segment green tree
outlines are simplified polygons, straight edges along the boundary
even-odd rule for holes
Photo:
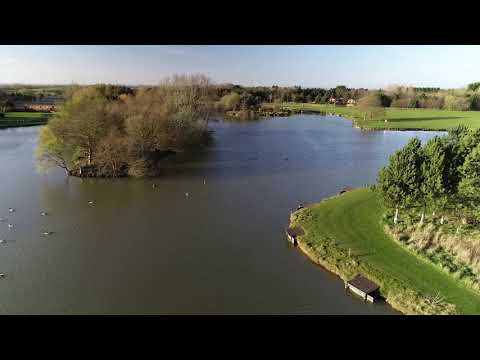
[[[239,94],[235,92],[232,92],[222,97],[220,101],[223,106],[225,110],[238,110],[240,106],[241,98],[240,94]]]
[[[473,82],[475,83],[471,83],[467,85],[467,90],[472,91],[477,91],[480,87],[480,82]]]
[[[477,145],[467,156],[463,165],[461,166],[460,171],[462,175],[462,179],[459,184],[459,192],[461,196],[469,207],[476,209],[480,202],[480,145]]]
[[[448,203],[448,182],[449,166],[452,162],[449,162],[449,153],[445,147],[444,143],[439,137],[435,137],[426,144],[423,150],[424,156],[424,160],[422,164],[422,179],[421,190],[424,201],[424,210],[427,204],[434,208],[442,211],[441,223],[443,224],[444,220],[443,211]],[[422,223],[424,216],[422,213]]]
[[[386,205],[391,208],[395,208],[395,212],[394,223],[396,224],[398,220],[399,208],[405,208],[413,205],[417,205],[421,195],[422,171],[421,169],[423,158],[420,139],[414,138],[403,148],[394,153],[390,158],[388,165],[382,168],[379,173],[378,182],[376,188],[380,193]]]

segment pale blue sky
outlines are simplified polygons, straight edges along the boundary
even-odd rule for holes
[[[217,83],[228,82],[246,85],[269,85],[313,87],[331,87],[342,84],[351,87],[377,88],[395,84],[449,88],[462,87],[471,82],[480,81],[480,46],[291,46],[207,46],[203,45],[189,46],[49,46],[38,45],[34,46],[0,46],[0,83],[56,84],[73,82],[83,84],[103,82],[134,85],[141,84],[157,84],[163,77],[177,73],[204,73]]]

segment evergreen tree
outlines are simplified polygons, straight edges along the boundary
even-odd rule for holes
[[[435,137],[428,142],[424,148],[424,160],[422,166],[422,177],[423,181],[421,185],[421,189],[424,200],[424,208],[428,205],[436,209],[444,210],[448,201],[448,188],[449,160],[448,153],[443,142],[439,137]],[[443,224],[443,215],[442,213],[441,223]],[[421,222],[423,222],[423,214],[422,218]]]
[[[462,198],[466,204],[471,208],[476,209],[480,202],[480,191],[479,193],[480,185],[480,145],[477,145],[472,151],[466,158],[464,163],[460,169],[462,175],[462,179],[459,185],[459,192]]]
[[[423,157],[420,139],[414,138],[403,148],[394,153],[390,158],[388,165],[381,169],[379,174],[377,187],[386,205],[396,209],[394,223],[397,223],[398,219],[399,208],[405,208],[413,205],[417,205],[422,199],[421,182],[422,184],[422,169]]]

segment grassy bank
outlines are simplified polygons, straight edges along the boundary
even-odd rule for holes
[[[343,279],[349,279],[358,273],[365,275],[380,285],[382,294],[393,307],[407,314],[449,314],[453,313],[470,314],[480,314],[480,295],[467,287],[443,271],[409,252],[385,234],[381,221],[383,210],[376,194],[366,189],[359,189],[327,200],[308,208],[303,209],[293,214],[291,221],[293,225],[300,225],[305,231],[305,235],[299,238],[299,246],[310,258],[338,275]]]
[[[372,129],[412,130],[447,130],[459,125],[464,125],[475,129],[480,128],[480,111],[454,111],[427,109],[412,109],[386,108],[387,122],[383,121],[367,121],[362,123],[362,127]],[[319,104],[286,103],[285,107],[294,110],[302,110],[307,111],[333,113],[344,116],[353,120],[357,119],[361,120],[363,116],[359,110],[355,107],[338,106]]]
[[[27,126],[42,125],[47,123],[48,119],[51,114],[49,113],[27,112],[11,112],[5,113],[5,117],[0,119],[0,128],[18,127]]]

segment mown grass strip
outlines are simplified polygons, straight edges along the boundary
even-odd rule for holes
[[[480,111],[453,111],[429,109],[414,109],[386,108],[386,112],[387,122],[383,121],[361,121],[361,126],[370,129],[412,130],[434,130],[439,131],[446,130],[461,125],[474,129],[480,128]],[[360,110],[356,107],[338,106],[319,104],[285,103],[285,107],[294,110],[299,110],[323,113],[334,113],[348,118],[355,121],[362,120],[363,116]]]
[[[480,296],[459,281],[433,265],[413,255],[385,234],[380,220],[383,210],[377,195],[368,189],[358,189],[321,202],[312,207],[303,209],[293,214],[291,221],[293,226],[301,226],[307,233],[299,238],[299,245],[312,259],[344,279],[348,279],[359,273],[365,275],[380,285],[382,294],[393,307],[405,313],[418,314],[440,314],[453,313],[448,303],[455,305],[457,314],[480,314]],[[441,304],[433,304],[429,299],[434,298],[439,293],[446,301]]]

